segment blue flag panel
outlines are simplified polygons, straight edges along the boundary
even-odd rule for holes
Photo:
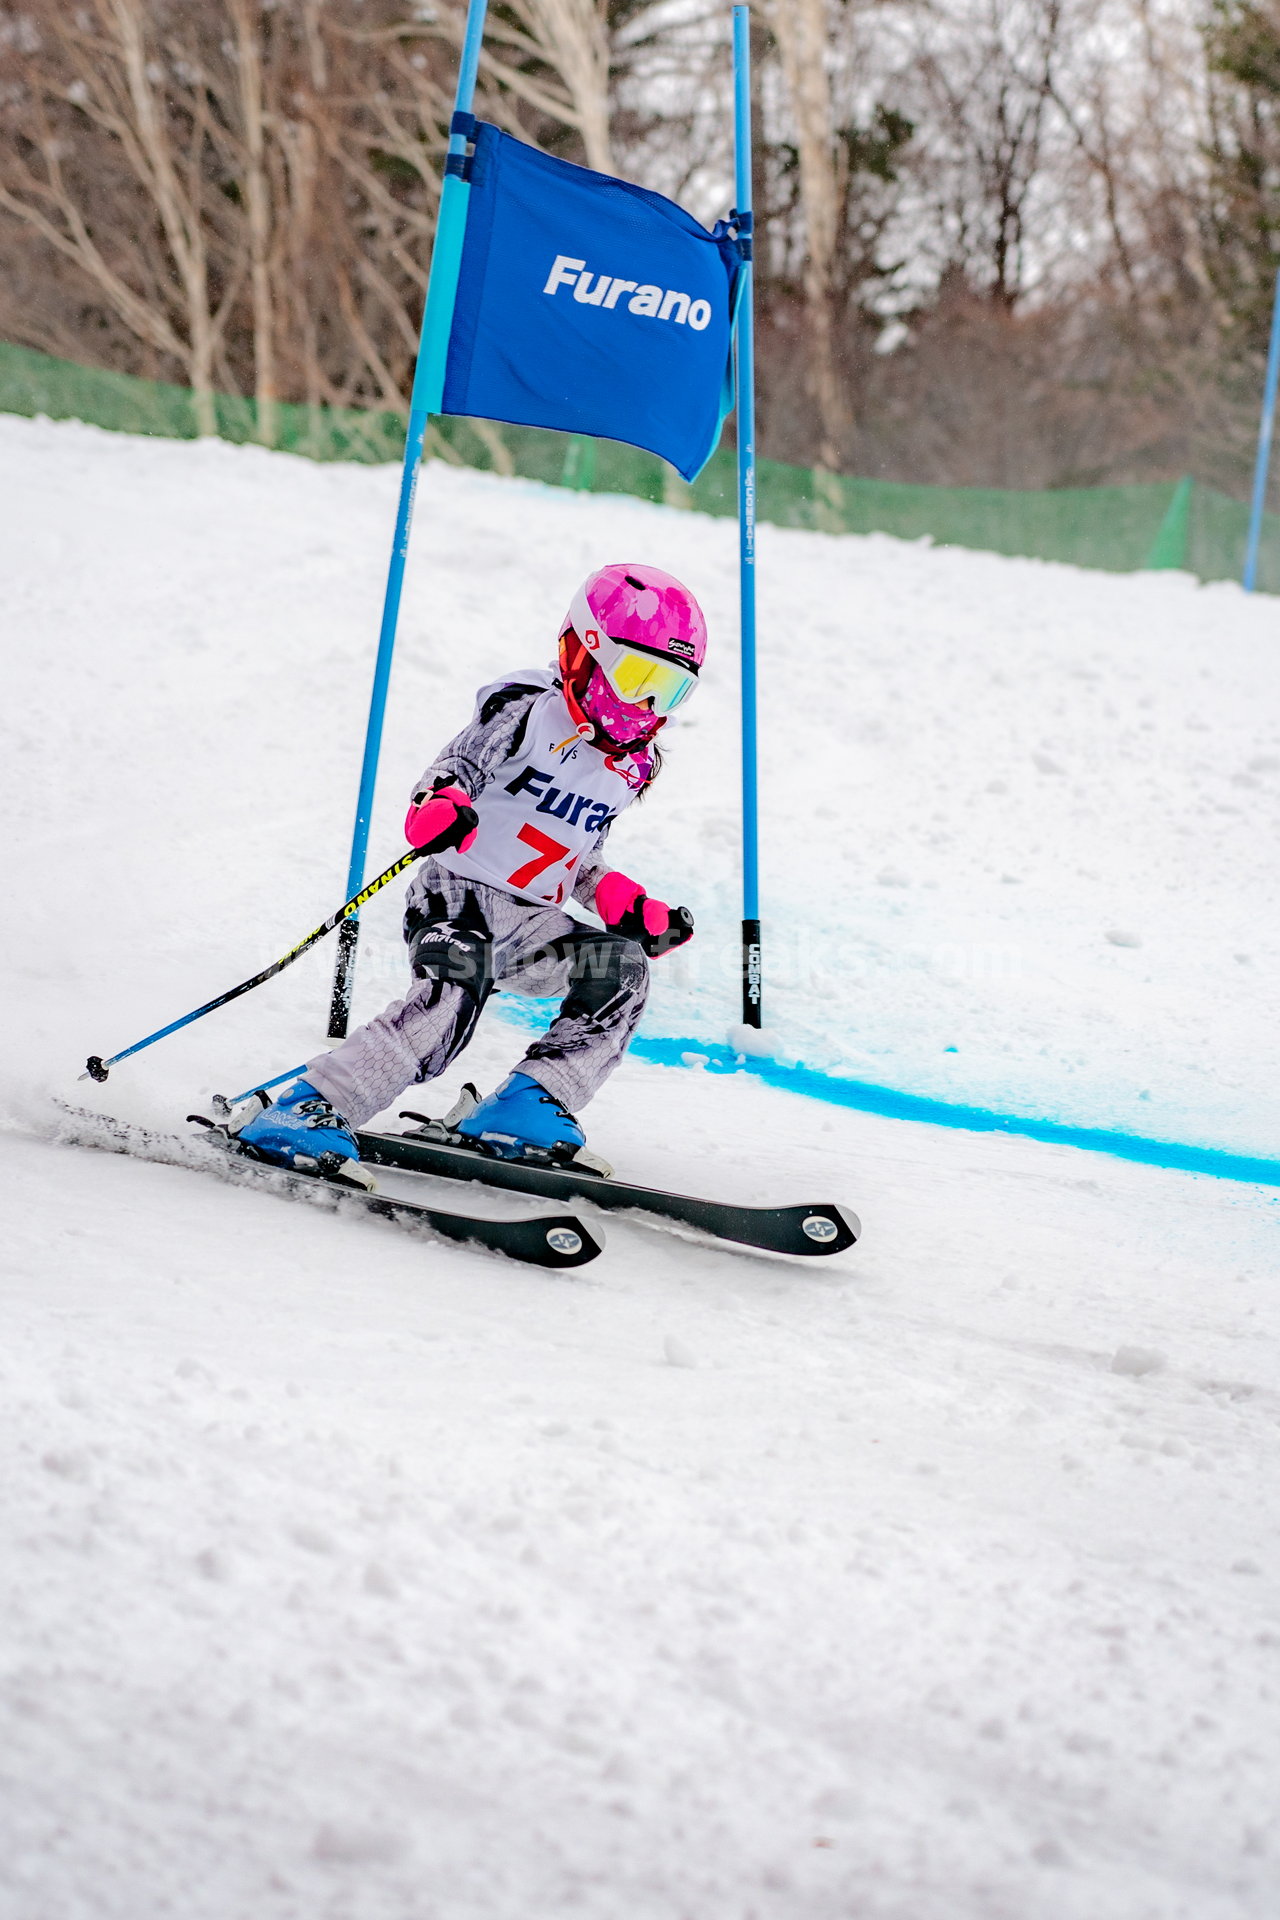
[[[730,356],[732,303],[740,260],[734,240],[709,232],[677,204],[657,194],[544,154],[481,122],[476,130],[466,231],[444,386],[442,411],[617,439],[664,456],[687,480],[696,476],[716,446],[723,417],[722,396]]]

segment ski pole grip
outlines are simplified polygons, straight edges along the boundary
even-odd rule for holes
[[[693,937],[694,925],[693,915],[687,907],[680,906],[670,909],[669,927],[658,935],[644,934],[639,942],[647,955],[652,958],[660,957],[689,941]]]

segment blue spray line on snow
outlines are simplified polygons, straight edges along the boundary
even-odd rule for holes
[[[363,881],[385,714],[417,484],[429,416],[440,411],[465,230],[470,187],[466,177],[466,146],[475,124],[471,114],[488,0],[470,0],[461,58],[407,430],[399,499],[385,594],[349,862],[347,899],[359,892]],[[329,1037],[344,1038],[348,1026],[359,921],[353,915],[341,929],[332,993]]]
[[[1245,591],[1252,592],[1255,587],[1263,520],[1278,382],[1280,378],[1280,270],[1277,271],[1263,404],[1260,424],[1243,585]]]
[[[745,1072],[776,1088],[836,1106],[883,1117],[963,1131],[999,1132],[1112,1156],[1137,1163],[1253,1184],[1280,1187],[1280,1159],[1244,1155],[1221,1149],[1161,1141],[1117,1130],[1076,1126],[1044,1119],[999,1113],[991,1109],[909,1093],[802,1065],[788,1065],[765,1057],[745,1056],[729,1046],[698,1039],[641,1035],[631,1040],[627,1053],[654,1065],[684,1068],[699,1064],[716,1076]],[[552,1007],[503,995],[498,1011],[512,1025],[544,1027]]]
[[[696,1063],[716,1075],[746,1072],[777,1088],[834,1105],[887,1118],[966,1131],[999,1132],[1112,1156],[1145,1165],[1280,1188],[1280,1160],[1236,1154],[1227,1150],[1160,1141],[1116,1130],[1080,1127],[1052,1121],[997,1113],[993,1110],[900,1091],[798,1065],[787,1065],[767,1058],[745,1056],[728,1047],[700,1040],[636,1035],[627,1052],[651,1064],[688,1069]],[[535,1007],[508,1005],[501,1010],[514,1024],[545,1024]],[[265,1091],[300,1075],[305,1064],[259,1084]],[[236,1096],[233,1105],[249,1097],[254,1087]]]
[[[778,1088],[835,1105],[894,1119],[977,1132],[1003,1132],[1155,1166],[1280,1188],[1280,1160],[1240,1155],[1224,1150],[1159,1141],[1114,1130],[1079,1127],[1051,1121],[1001,1114],[985,1108],[947,1102],[842,1077],[801,1065],[791,1066],[764,1058],[742,1056],[729,1048],[692,1040],[636,1037],[628,1051],[658,1065],[687,1065],[686,1054],[704,1057],[709,1071],[722,1073],[747,1072]]]

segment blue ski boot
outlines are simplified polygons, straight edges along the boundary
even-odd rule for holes
[[[358,1144],[350,1128],[319,1090],[302,1078],[285,1087],[280,1094],[236,1131],[235,1138],[252,1159],[371,1188],[373,1177],[360,1165]]]
[[[459,1135],[495,1156],[507,1160],[530,1160],[543,1164],[573,1160],[585,1143],[585,1135],[579,1123],[538,1081],[517,1070],[509,1074],[497,1090],[452,1122]]]

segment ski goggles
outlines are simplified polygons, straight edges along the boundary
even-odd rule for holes
[[[591,651],[614,690],[625,703],[639,707],[651,701],[653,711],[664,716],[674,711],[688,696],[698,683],[696,673],[671,661],[668,657],[602,635],[603,645]],[[613,658],[605,658],[605,647],[611,650]]]
[[[671,714],[697,686],[697,670],[672,660],[665,652],[608,636],[588,615],[579,624],[580,610],[575,607],[573,627],[585,650],[596,663],[620,699],[636,707],[652,702],[652,711],[663,716]]]

